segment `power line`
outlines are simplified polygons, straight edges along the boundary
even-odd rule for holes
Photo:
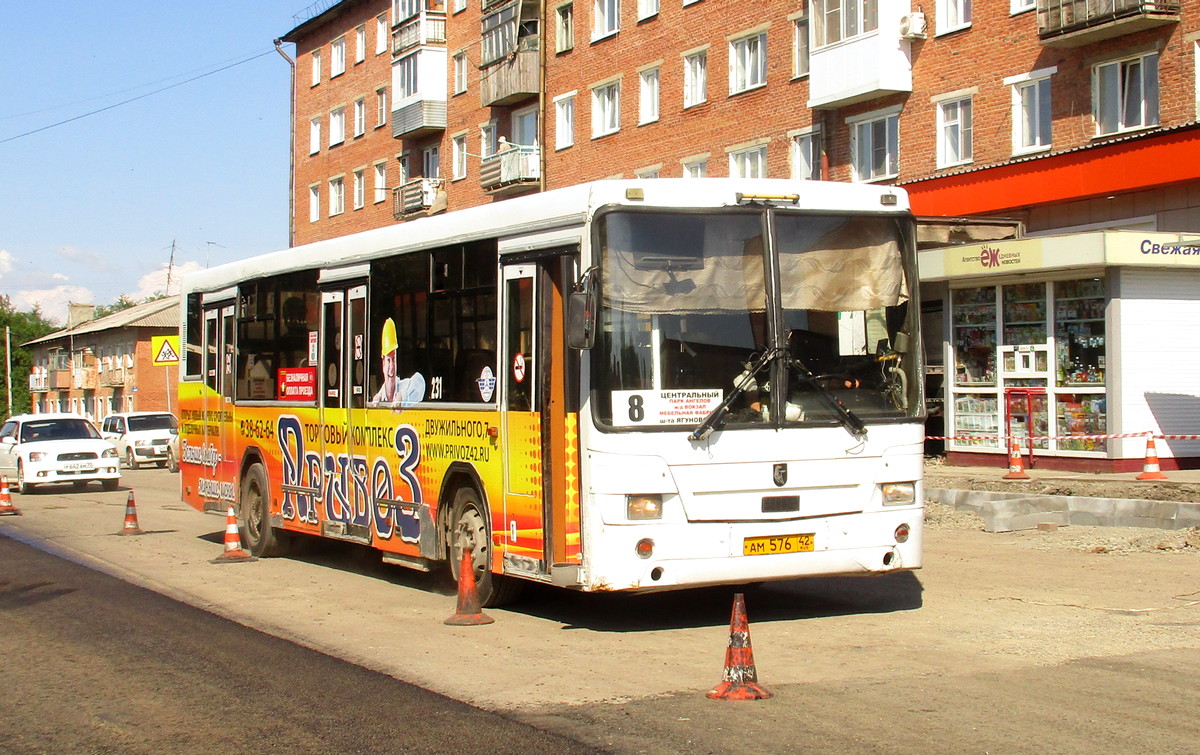
[[[0,140],[0,144],[22,138],[116,108],[206,77],[252,61],[275,52],[274,47],[272,49],[185,80],[92,111],[6,138]]]

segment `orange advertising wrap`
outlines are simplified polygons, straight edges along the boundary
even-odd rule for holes
[[[505,419],[499,411],[429,410],[422,408],[323,409],[313,406],[234,406],[200,383],[183,383],[180,388],[181,473],[184,501],[199,510],[218,511],[239,503],[241,481],[251,463],[261,462],[268,478],[270,525],[288,530],[360,541],[401,557],[443,560],[445,532],[439,533],[439,503],[453,501],[444,497],[447,478],[464,474],[475,480],[490,513],[494,545],[492,571],[504,572],[504,562],[544,562],[546,525],[543,518],[542,442],[539,416],[532,412],[509,412]],[[563,487],[566,501],[560,526],[566,542],[556,555],[576,564],[580,558],[580,528],[577,484],[574,475]],[[562,430],[574,449],[575,417]]]

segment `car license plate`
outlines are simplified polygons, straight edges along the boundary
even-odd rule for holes
[[[63,469],[71,471],[77,471],[90,470],[94,469],[94,464],[87,462],[70,462],[63,465]]]
[[[745,538],[743,542],[743,555],[765,555],[814,551],[815,535],[811,533],[803,533],[801,534]]]

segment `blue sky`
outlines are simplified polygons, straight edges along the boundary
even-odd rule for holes
[[[64,323],[67,301],[112,304],[122,293],[137,299],[165,291],[168,267],[174,243],[173,284],[186,271],[288,246],[290,67],[274,50],[273,40],[292,30],[312,0],[213,0],[201,3],[149,3],[144,0],[69,0],[65,3],[23,2],[7,4],[0,30],[0,289],[23,312],[38,304],[49,319]]]

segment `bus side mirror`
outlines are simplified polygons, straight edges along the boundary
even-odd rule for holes
[[[594,346],[595,334],[595,322],[596,318],[594,294],[585,286],[585,290],[572,292],[569,296],[567,304],[567,334],[569,347],[582,350],[590,349]]]

